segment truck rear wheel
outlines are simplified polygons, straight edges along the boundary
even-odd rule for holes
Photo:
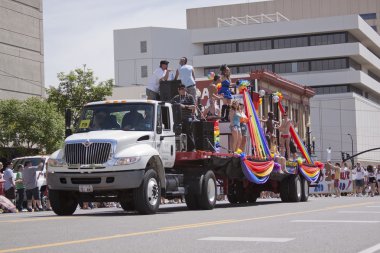
[[[247,201],[247,200],[243,186],[242,182],[238,181],[232,182],[234,183],[229,184],[229,191],[227,195],[227,197],[228,201],[232,204],[241,203],[246,203]]]
[[[200,207],[198,203],[198,197],[197,195],[192,193],[189,193],[185,195],[185,198],[186,204],[188,208],[188,209],[192,210],[196,210],[200,209]]]
[[[281,181],[280,186],[280,197],[283,202],[289,202],[289,178],[285,178]]]
[[[124,211],[134,211],[135,209],[134,203],[133,199],[128,199],[130,200],[126,200],[120,201],[120,204]]]
[[[201,194],[199,200],[199,207],[204,210],[210,210],[214,208],[216,201],[216,178],[214,173],[210,170],[206,172],[207,173],[203,176],[202,183],[202,187]]]
[[[161,187],[159,183],[160,182],[159,178],[157,174],[153,169],[149,169],[145,174],[142,182],[139,188],[134,189],[133,197],[135,209],[141,214],[152,214],[156,213],[158,209],[160,204],[161,192]]]
[[[299,202],[301,201],[302,191],[301,179],[300,178],[298,175],[291,175],[289,178],[288,183],[289,181],[289,201],[292,202]]]
[[[51,206],[54,212],[58,215],[72,215],[75,211],[78,205],[78,202],[72,192],[67,191],[49,190],[49,197]]]
[[[308,181],[304,178],[302,176],[301,181],[301,187],[302,185],[301,193],[302,191],[301,196],[301,200],[302,202],[306,202],[308,201],[309,193],[309,186]]]

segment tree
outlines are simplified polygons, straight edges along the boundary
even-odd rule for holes
[[[54,106],[43,99],[32,97],[24,101],[14,100],[0,100],[0,145],[3,147],[20,147],[24,146],[28,148],[37,148],[42,151],[43,149],[48,153],[52,152],[59,148],[64,138],[64,118],[56,110]]]
[[[48,102],[54,104],[59,112],[64,115],[66,107],[72,109],[72,116],[75,123],[79,120],[81,107],[90,102],[104,100],[108,96],[112,96],[113,79],[111,79],[97,83],[98,79],[94,74],[91,69],[86,69],[86,65],[84,65],[83,69],[78,68],[66,74],[62,72],[57,75],[60,82],[58,88],[53,87],[47,88]]]

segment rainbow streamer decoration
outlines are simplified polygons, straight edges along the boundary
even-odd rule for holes
[[[299,166],[302,176],[303,174],[304,178],[310,182],[314,182],[313,183],[317,181],[319,177],[320,173],[320,169],[318,167],[306,165],[300,165],[300,168]]]
[[[266,160],[271,159],[270,152],[266,139],[257,114],[253,103],[251,98],[248,93],[249,92],[244,92],[243,95],[245,110],[249,119],[248,120],[248,128],[250,135],[252,144],[254,151],[254,156],[262,160]]]
[[[322,168],[323,168],[323,164],[321,162],[317,161],[314,162],[308,152],[305,146],[296,132],[292,124],[290,127],[290,133],[296,144],[307,164],[299,164],[299,168],[301,173],[307,181],[312,182],[317,182],[318,179]],[[278,94],[280,99],[278,103],[279,108],[281,112],[282,113],[286,112],[281,102],[282,96],[281,94]]]
[[[242,170],[246,178],[250,181],[257,184],[263,184],[267,182],[273,169],[275,164],[273,160],[271,161],[250,161],[246,159],[244,154],[242,154],[241,157]]]
[[[243,172],[246,178],[250,181],[257,184],[263,184],[267,182],[274,168],[275,164],[270,155],[270,151],[266,139],[253,103],[251,98],[248,92],[244,92],[243,97],[245,109],[248,117],[248,127],[254,152],[254,157],[261,161],[253,161],[247,160],[244,153],[240,154],[242,167]]]
[[[292,124],[290,127],[290,134],[294,140],[303,157],[309,165],[310,164],[314,164],[314,163],[305,146],[299,136],[296,132]],[[285,111],[285,110],[281,102],[281,98],[280,101],[278,103],[281,113],[284,113]]]

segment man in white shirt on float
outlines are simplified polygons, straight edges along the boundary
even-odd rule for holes
[[[186,92],[193,96],[195,103],[197,103],[196,91],[196,87],[195,76],[193,66],[187,64],[187,59],[186,57],[182,57],[179,62],[180,66],[178,70],[177,68],[176,74],[174,79],[177,80],[178,78],[180,79],[182,84],[186,86]]]
[[[160,81],[164,81],[168,80],[170,70],[168,70],[168,66],[169,62],[166,60],[162,60],[161,62],[160,60],[160,66],[154,71],[152,76],[149,78],[148,85],[146,89],[146,94],[148,99],[153,100],[160,100],[159,92],[160,82]]]

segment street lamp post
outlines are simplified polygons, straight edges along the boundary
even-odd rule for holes
[[[352,151],[351,156],[355,155],[354,154],[354,147],[353,138],[351,134],[349,133],[346,135],[350,136],[352,145]],[[352,163],[352,167],[354,165],[354,161],[352,157],[351,161]]]

